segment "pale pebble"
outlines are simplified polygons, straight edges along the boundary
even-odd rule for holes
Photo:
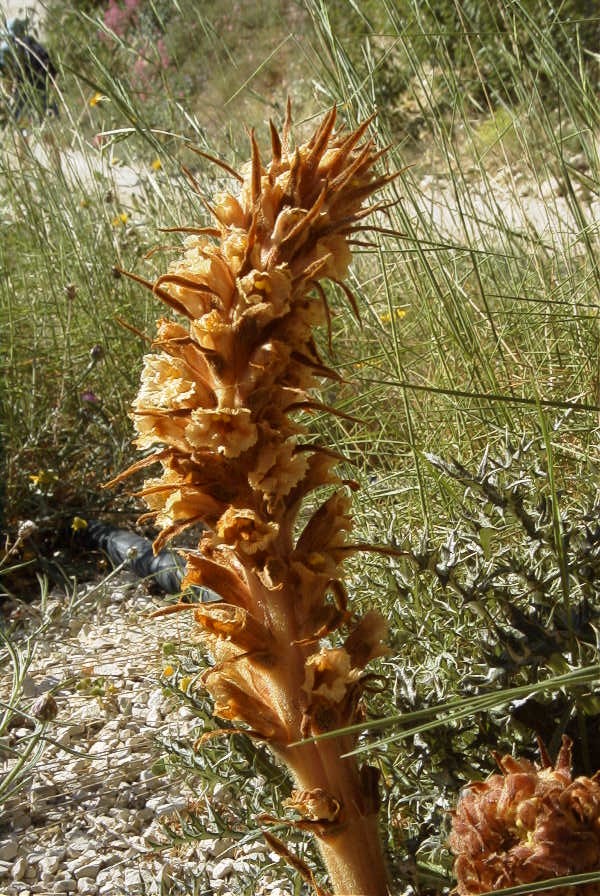
[[[211,879],[218,880],[222,880],[230,875],[234,869],[234,860],[231,858],[225,858],[215,864],[210,873]]]
[[[68,893],[75,892],[77,887],[76,882],[71,878],[63,878],[63,879],[55,881],[53,888],[53,893]]]
[[[13,865],[11,871],[11,876],[14,881],[21,881],[25,876],[27,869],[27,864],[26,860],[23,856],[19,856],[16,860]]]
[[[43,859],[40,860],[40,872],[43,874],[54,874],[60,863],[60,858],[56,855],[45,855]]]
[[[17,839],[13,837],[0,841],[0,861],[5,862],[9,862],[16,858],[18,854],[18,844]]]
[[[98,891],[98,887],[94,878],[83,877],[77,880],[77,892],[85,896],[94,896]]]

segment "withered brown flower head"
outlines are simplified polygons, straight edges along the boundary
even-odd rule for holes
[[[471,784],[461,797],[453,817],[449,846],[455,855],[454,871],[457,881],[456,894],[469,896],[555,877],[600,870],[600,776],[571,778],[571,742],[565,735],[556,763],[552,766],[543,748],[541,768],[526,759],[515,759],[510,756],[496,757],[502,774],[495,774],[483,782]],[[572,887],[558,887],[551,891],[557,896],[593,896],[600,896],[600,883]]]
[[[182,254],[150,288],[179,318],[160,320],[152,354],[147,355],[134,411],[138,447],[152,452],[132,470],[160,463],[161,474],[147,480],[141,493],[162,532],[154,545],[159,549],[170,537],[200,523],[206,531],[196,550],[188,551],[185,585],[203,585],[223,596],[220,604],[199,608],[195,613],[216,661],[203,678],[219,717],[245,725],[249,734],[269,742],[295,775],[297,790],[289,805],[308,818],[319,836],[336,892],[382,894],[388,891],[377,839],[376,774],[340,757],[355,746],[354,734],[318,744],[292,746],[300,739],[349,725],[362,717],[361,698],[368,680],[365,664],[384,653],[385,623],[374,610],[361,620],[351,613],[342,579],[343,560],[358,547],[348,540],[351,524],[348,487],[334,472],[339,455],[308,437],[307,418],[312,411],[333,411],[313,396],[322,381],[340,378],[319,356],[313,333],[315,326],[331,327],[331,312],[323,282],[338,284],[357,315],[356,299],[343,281],[351,259],[350,244],[358,232],[368,229],[363,219],[382,206],[364,206],[369,196],[393,178],[373,174],[381,153],[367,136],[368,120],[351,132],[335,130],[336,110],[327,114],[308,142],[292,148],[289,108],[281,136],[271,124],[271,159],[264,163],[251,133],[251,161],[239,173],[219,162],[237,183],[236,191],[220,193],[209,207],[215,223],[187,232]],[[328,485],[330,496],[321,504],[314,500],[314,491]],[[297,519],[308,497],[312,503],[297,534]],[[336,648],[320,640],[342,628]]]

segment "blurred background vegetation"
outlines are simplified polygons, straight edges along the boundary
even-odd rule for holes
[[[348,125],[377,112],[371,131],[381,145],[390,144],[387,167],[405,171],[385,199],[396,202],[380,219],[386,230],[358,249],[350,281],[362,309],[359,326],[334,291],[333,358],[345,381],[329,398],[362,423],[323,419],[316,422],[331,445],[348,457],[348,474],[363,486],[356,498],[356,529],[365,540],[396,545],[405,555],[396,561],[360,557],[351,568],[355,601],[379,606],[390,620],[392,654],[380,666],[392,686],[376,698],[371,711],[385,721],[365,737],[371,758],[384,772],[388,846],[399,877],[419,893],[439,892],[449,883],[445,833],[447,812],[463,782],[492,770],[491,748],[535,755],[535,733],[555,751],[564,730],[575,737],[577,772],[600,768],[597,632],[600,608],[599,425],[600,400],[599,257],[600,18],[594,0],[454,2],[320,0],[225,3],[180,0],[85,2],[50,0],[42,30],[58,69],[59,118],[5,125],[0,154],[0,325],[4,349],[0,363],[0,422],[4,528],[9,535],[28,517],[68,539],[73,517],[107,513],[134,520],[137,508],[130,497],[100,486],[135,458],[128,408],[137,388],[142,357],[162,309],[150,294],[118,273],[122,268],[150,280],[165,270],[175,238],[160,229],[208,222],[208,213],[189,180],[209,197],[228,182],[225,174],[189,149],[194,145],[236,166],[248,158],[247,127],[266,145],[269,118],[280,124],[289,94],[299,137],[335,102]],[[173,760],[197,773],[215,766],[216,741],[200,759],[180,745]],[[204,697],[187,693],[206,724]],[[182,661],[182,677],[196,668],[189,657]]]

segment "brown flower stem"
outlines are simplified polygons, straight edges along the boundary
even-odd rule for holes
[[[388,876],[382,851],[378,829],[377,814],[365,807],[365,796],[361,782],[359,767],[354,757],[341,758],[341,754],[346,748],[343,737],[298,746],[286,752],[285,760],[292,771],[300,788],[310,790],[321,788],[341,803],[340,818],[332,824],[332,829],[319,837],[319,845],[330,879],[334,893],[356,896],[387,896],[390,892]]]
[[[294,778],[298,790],[310,792],[322,791],[340,806],[339,816],[330,824],[315,822],[314,828],[334,893],[349,896],[387,896],[391,892],[378,829],[378,798],[375,786],[369,786],[369,775],[363,776],[355,757],[344,757],[356,744],[355,735],[348,735],[317,741],[297,743],[302,740],[302,686],[304,681],[306,660],[314,648],[297,645],[291,612],[277,615],[283,628],[278,655],[277,669],[268,669],[268,685],[274,705],[278,706],[280,715],[288,721],[289,742],[297,745],[274,749],[275,753],[286,763]]]
[[[330,842],[321,841],[320,848],[331,879],[334,893],[358,896],[389,896],[391,891],[388,885],[388,877],[383,861],[375,817],[358,818],[348,821],[342,835],[336,838],[331,838]]]

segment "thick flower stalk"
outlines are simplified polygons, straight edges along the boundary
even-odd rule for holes
[[[254,134],[250,134],[252,160],[239,174],[221,163],[237,183],[237,191],[218,194],[210,208],[215,225],[188,229],[181,257],[150,287],[178,316],[160,320],[153,353],[147,355],[134,411],[138,447],[152,452],[132,470],[158,463],[162,473],[145,482],[142,494],[161,530],[156,547],[187,528],[201,523],[206,530],[196,550],[186,551],[187,571],[184,586],[203,585],[222,595],[222,601],[197,607],[194,614],[215,660],[203,680],[214,701],[214,713],[268,744],[291,771],[296,785],[289,803],[297,825],[317,835],[334,893],[384,896],[389,890],[377,829],[378,791],[376,770],[343,756],[356,745],[354,734],[298,745],[299,741],[352,724],[363,718],[361,698],[370,677],[364,670],[371,659],[384,654],[385,623],[375,610],[358,619],[348,607],[342,569],[344,559],[364,545],[352,544],[349,487],[334,471],[340,456],[308,435],[306,420],[312,411],[331,411],[312,394],[323,381],[340,379],[321,359],[313,335],[315,326],[330,326],[330,311],[323,281],[338,283],[356,312],[355,298],[343,282],[351,259],[350,244],[365,228],[364,219],[378,207],[364,202],[392,177],[375,175],[373,169],[381,154],[366,136],[368,121],[352,132],[335,131],[336,110],[327,114],[308,143],[291,149],[289,110],[281,136],[271,125],[272,159],[263,165]],[[322,640],[339,629],[332,647]],[[326,500],[314,493],[327,486]]]
[[[455,855],[456,894],[470,896],[507,887],[523,885],[555,877],[600,870],[600,776],[571,778],[571,741],[565,736],[556,762],[553,767],[543,748],[541,769],[526,759],[515,759],[510,756],[495,757],[503,774],[495,774],[483,782],[471,784],[460,800],[454,814],[449,844]],[[565,886],[551,889],[554,896],[600,896],[600,882],[576,887]]]

